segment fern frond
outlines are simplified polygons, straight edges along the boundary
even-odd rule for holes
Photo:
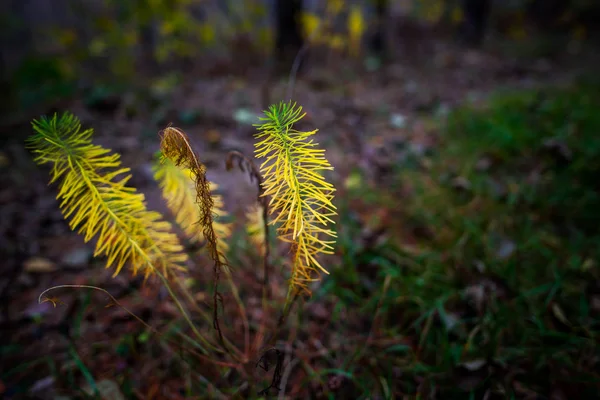
[[[91,143],[92,129],[82,131],[79,119],[70,113],[64,113],[59,119],[56,114],[51,118],[44,117],[31,123],[35,132],[27,141],[27,145],[35,155],[34,161],[39,164],[51,163],[51,183],[60,182],[57,197],[60,201],[60,208],[71,229],[83,235],[86,242],[97,236],[94,256],[106,255],[108,259],[105,267],[115,266],[114,277],[118,274],[125,264],[131,264],[134,274],[142,270],[147,277],[158,269],[166,276],[173,269],[182,269],[187,256],[168,222],[164,221],[159,213],[147,210],[143,194],[126,185],[130,178],[129,169],[121,166],[120,156],[103,147]]]
[[[197,224],[202,218],[199,207],[196,203],[197,195],[192,172],[189,168],[179,168],[168,158],[161,155],[159,160],[154,165],[154,177],[158,182],[168,207],[175,217],[177,223],[192,242],[197,242],[205,240],[202,227]],[[214,193],[218,188],[217,184],[209,181],[209,188],[212,194],[214,219],[213,225],[217,238],[217,247],[220,252],[225,253],[228,249],[227,239],[231,234],[231,223],[220,222],[228,215],[224,208],[222,197]]]
[[[257,248],[259,255],[264,255],[265,251],[266,236],[265,227],[263,219],[263,207],[259,204],[254,204],[248,208],[246,212],[246,231],[251,243]]]
[[[275,217],[270,224],[282,223],[278,229],[280,239],[292,243],[295,251],[290,285],[291,289],[297,288],[309,292],[307,284],[318,279],[319,271],[328,273],[316,258],[319,253],[332,254],[336,233],[326,226],[334,223],[332,218],[336,213],[336,208],[332,203],[334,187],[324,179],[320,171],[333,169],[324,155],[325,151],[317,148],[317,144],[310,137],[318,131],[302,132],[293,129],[293,125],[303,117],[302,108],[290,102],[272,106],[266,111],[261,124],[257,125],[258,132],[255,137],[262,140],[255,144],[255,155],[259,158],[265,158],[260,168],[264,179],[263,186],[265,190],[263,195],[271,197],[270,210]]]

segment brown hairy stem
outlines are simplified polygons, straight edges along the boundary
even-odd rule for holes
[[[222,297],[218,290],[221,268],[225,265],[223,254],[219,252],[217,245],[217,237],[213,225],[214,221],[213,208],[214,204],[211,193],[209,183],[206,177],[206,168],[199,160],[192,148],[189,139],[185,133],[179,129],[169,126],[160,133],[161,139],[160,147],[164,156],[168,158],[177,166],[187,168],[190,170],[195,181],[196,193],[196,201],[200,209],[201,218],[198,222],[202,227],[204,236],[206,240],[210,256],[214,263],[213,274],[214,272],[213,289],[213,326],[217,330],[221,344],[223,345],[224,341],[218,318],[218,310],[219,300],[222,301]]]

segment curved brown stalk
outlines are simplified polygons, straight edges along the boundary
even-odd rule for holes
[[[270,260],[269,222],[268,218],[269,204],[269,197],[264,195],[263,180],[259,170],[252,160],[239,151],[229,151],[226,163],[226,167],[228,171],[234,168],[234,163],[237,163],[237,167],[243,172],[248,173],[251,182],[255,182],[257,187],[257,196],[256,200],[262,208],[262,218],[264,233],[263,275],[263,308],[267,310],[267,299],[271,297],[271,293],[269,283],[269,273],[271,269]],[[271,348],[259,357],[259,363],[265,356],[266,352],[272,350],[278,333],[284,322],[285,317],[282,313],[278,320],[278,324],[271,336],[267,339],[267,343],[261,344],[265,337],[264,333],[266,320],[262,322],[259,329],[259,333],[256,335],[253,347],[258,355],[261,348]],[[273,381],[270,387],[273,387]],[[275,378],[275,385],[277,380]]]
[[[168,158],[177,166],[188,168],[190,170],[195,181],[196,193],[197,198],[196,201],[200,209],[201,218],[198,222],[202,227],[204,236],[206,240],[210,256],[214,263],[213,271],[214,275],[213,286],[213,324],[218,333],[222,346],[224,343],[223,335],[220,327],[218,315],[218,304],[222,297],[218,290],[218,285],[221,270],[225,263],[223,260],[224,256],[219,251],[217,245],[217,236],[213,226],[214,218],[212,209],[214,204],[210,189],[209,183],[206,177],[206,168],[199,160],[192,148],[189,139],[185,133],[178,128],[168,127],[161,132],[161,141],[160,145],[163,155]]]
[[[269,203],[268,196],[264,196],[263,180],[259,170],[256,166],[253,161],[240,152],[236,151],[229,151],[226,163],[226,167],[228,171],[232,169],[236,160],[238,168],[243,172],[247,172],[250,178],[251,182],[256,182],[257,190],[257,202],[262,206],[262,214],[264,234],[264,247],[265,249],[263,263],[263,284],[268,296],[270,297],[269,281],[270,261],[269,227],[268,220],[268,215]]]
[[[38,298],[38,303],[42,303],[48,301],[54,304],[63,303],[58,299],[45,296],[48,292],[55,290],[64,288],[89,289],[99,291],[107,295],[113,304],[123,310],[155,335],[164,340],[171,345],[181,348],[181,342],[177,342],[167,339],[163,339],[163,334],[142,319],[118,301],[114,296],[104,289],[93,285],[66,284],[51,287],[43,291]],[[239,368],[236,364],[216,360],[204,354],[199,353],[193,349],[189,348],[185,348],[185,351],[206,362],[219,366],[231,368]],[[214,350],[215,348],[206,341],[204,339],[203,343]],[[179,335],[184,339],[190,339],[180,331]]]

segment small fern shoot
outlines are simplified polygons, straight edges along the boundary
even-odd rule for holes
[[[82,130],[79,118],[66,112],[59,118],[56,114],[51,118],[44,117],[31,123],[35,132],[27,141],[27,147],[33,150],[36,164],[51,164],[51,183],[59,182],[58,196],[60,207],[72,230],[78,229],[86,242],[97,236],[94,256],[104,255],[108,257],[106,267],[115,266],[115,277],[127,263],[132,266],[134,275],[141,269],[147,277],[158,270],[166,277],[172,269],[183,269],[187,257],[176,235],[172,232],[171,224],[163,220],[161,214],[147,210],[143,194],[126,185],[130,178],[129,169],[121,166],[120,155],[91,142],[93,129]]]
[[[301,132],[294,129],[292,125],[303,117],[302,108],[290,102],[269,107],[261,119],[262,123],[257,125],[258,133],[254,136],[260,140],[255,145],[255,154],[257,158],[265,158],[260,168],[263,175],[264,196],[271,196],[270,213],[276,215],[271,224],[281,223],[278,229],[280,239],[292,243],[294,252],[290,285],[286,305],[290,302],[292,294],[299,290],[309,293],[308,284],[319,279],[319,271],[328,273],[316,258],[319,253],[332,254],[336,233],[327,226],[334,223],[332,218],[336,213],[336,208],[332,203],[334,187],[324,179],[320,171],[333,169],[324,155],[325,150],[316,148],[318,144],[308,139],[318,131]]]
[[[168,207],[175,217],[176,221],[190,241],[195,242],[205,240],[202,227],[197,224],[202,217],[199,207],[196,203],[197,195],[192,172],[189,168],[179,168],[168,158],[161,154],[159,160],[154,165],[154,178],[158,182]],[[213,204],[213,212],[217,218],[212,222],[217,238],[217,247],[220,252],[225,253],[228,249],[227,239],[231,234],[231,224],[220,221],[228,215],[224,208],[222,197],[213,192],[219,188],[217,184],[209,181],[209,188],[212,194]]]

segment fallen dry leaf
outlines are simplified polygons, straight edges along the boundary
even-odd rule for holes
[[[23,268],[26,272],[37,273],[46,273],[56,271],[56,264],[48,259],[40,257],[32,257],[24,262]]]

